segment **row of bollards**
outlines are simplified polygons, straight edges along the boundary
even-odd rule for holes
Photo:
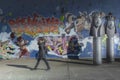
[[[93,38],[93,64],[98,65],[102,64],[102,57],[101,52],[102,54],[101,50],[102,52],[102,46],[101,37],[96,37],[98,38]],[[113,38],[107,38],[107,41],[106,46],[107,44],[106,49],[107,47],[106,54],[106,58],[107,62],[113,62],[114,60],[114,43]]]

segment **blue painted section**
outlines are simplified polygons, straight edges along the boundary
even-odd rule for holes
[[[3,32],[7,32],[7,33],[11,32],[11,29],[9,25],[5,23],[0,23],[0,33]]]
[[[92,47],[91,43],[87,42],[87,45],[83,52],[81,53],[80,57],[92,57],[92,53],[93,55],[92,51]],[[89,54],[89,52],[90,52],[90,53]]]
[[[82,30],[81,33],[84,38],[89,37],[89,31],[87,30]]]
[[[28,40],[28,46],[29,44],[33,39],[34,41],[34,38],[30,36],[23,33],[22,36],[25,40]]]

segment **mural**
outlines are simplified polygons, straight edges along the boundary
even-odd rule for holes
[[[37,1],[32,2],[32,0],[29,0],[29,4],[25,4],[28,2],[20,2],[16,4],[12,5],[15,0],[11,0],[11,2],[6,4],[9,4],[9,9],[5,6],[0,6],[1,7],[0,12],[0,37],[1,35],[0,39],[0,57],[4,59],[16,58],[27,57],[35,57],[37,52],[38,52],[37,38],[41,36],[44,36],[47,41],[46,44],[47,50],[48,48],[48,53],[47,57],[54,58],[69,58],[73,59],[86,58],[92,58],[93,56],[93,38],[89,35],[90,33],[92,21],[92,14],[96,11],[101,11],[105,13],[105,15],[109,12],[111,11],[116,18],[115,20],[116,28],[116,32],[113,38],[114,42],[114,45],[115,57],[120,57],[120,21],[118,11],[116,4],[118,4],[119,3],[113,4],[111,0],[109,2],[96,0],[91,1],[79,0],[64,0],[66,1],[56,0],[57,1],[51,0],[51,2],[48,0],[43,0],[41,4],[39,0]],[[106,34],[100,38],[102,38],[102,57],[106,57],[106,42],[107,36]],[[111,5],[110,4],[115,5],[114,9],[113,7],[107,8],[107,5]],[[102,24],[105,24],[105,16],[102,20]],[[1,0],[0,4],[7,3]],[[46,6],[47,4],[47,9],[42,6]],[[115,12],[115,6],[117,8]],[[105,3],[110,3],[106,5],[105,4]],[[74,7],[72,6],[70,5],[74,5]]]
[[[83,45],[82,39],[84,39],[84,37],[78,37],[78,36],[77,32],[81,34],[82,34],[81,31],[83,30],[84,32],[84,28],[82,29],[78,31],[75,31],[75,27],[73,27],[69,28],[71,24],[72,23],[68,22],[69,18],[68,15],[64,18],[68,19],[65,23],[61,21],[61,20],[54,17],[48,18],[43,17],[37,14],[34,14],[33,17],[30,18],[29,15],[27,18],[23,18],[19,17],[15,19],[10,19],[7,24],[8,24],[11,31],[7,33],[3,31],[1,34],[2,36],[4,33],[4,37],[6,38],[1,38],[1,41],[5,41],[8,40],[11,42],[8,42],[12,44],[16,47],[13,49],[18,50],[12,55],[8,55],[13,57],[14,55],[14,58],[21,58],[22,56],[35,57],[36,54],[38,50],[38,47],[36,43],[37,37],[42,36],[44,36],[47,41],[46,44],[47,50],[48,48],[48,53],[53,56],[64,58],[67,58],[69,53],[68,52],[69,49],[68,48],[70,44],[68,43],[72,43],[71,38],[76,35],[79,40],[80,41],[81,39],[81,42],[78,43],[78,45],[82,43]],[[81,45],[79,51],[78,49],[78,53],[80,56],[79,52],[82,52],[82,47]],[[32,39],[28,39],[25,37],[32,37]],[[65,30],[70,29],[69,32],[69,33]],[[80,21],[76,23],[78,24],[82,22]],[[86,29],[86,32],[90,30],[88,29]],[[74,40],[72,45],[77,45],[75,44],[74,44]],[[74,55],[73,52],[72,54]],[[66,14],[68,14],[67,12]],[[77,18],[76,20],[78,20]],[[83,35],[79,35],[81,36]],[[84,44],[86,44],[85,42]]]

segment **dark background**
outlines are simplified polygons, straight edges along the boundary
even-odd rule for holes
[[[69,12],[73,13],[77,15],[79,11],[87,11],[88,13],[94,10],[97,10],[102,11],[106,13],[111,12],[118,18],[120,18],[119,14],[120,12],[120,7],[119,9],[120,1],[120,0],[0,0],[0,7],[3,11],[5,16],[6,14],[7,18],[13,18],[19,16],[26,16],[30,15],[35,12],[36,12],[42,15],[47,17],[48,16],[52,16],[59,17],[65,13],[65,12]]]

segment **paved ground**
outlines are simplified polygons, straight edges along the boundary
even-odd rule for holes
[[[49,62],[52,70],[46,71],[46,67],[43,61],[41,63],[39,67],[38,66],[38,70],[33,70],[35,71],[29,70],[34,67],[36,60],[34,59],[30,59],[28,58],[24,59],[20,58],[22,59],[3,60],[0,61],[0,80],[120,80],[120,62],[118,61],[117,61],[111,64],[106,63],[102,63],[104,64],[98,66],[92,65],[92,61],[86,60],[87,61],[81,60],[73,60],[75,61],[67,60],[51,60],[50,58]]]

